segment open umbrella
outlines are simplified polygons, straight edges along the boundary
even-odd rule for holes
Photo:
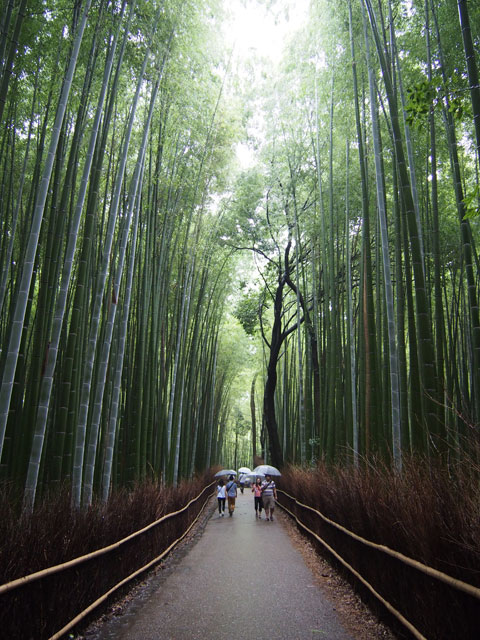
[[[227,475],[237,475],[237,472],[234,470],[219,470],[215,475],[214,473],[215,477],[219,477]]]
[[[264,477],[264,473],[258,468],[260,467],[256,467],[255,469],[251,471],[248,475],[250,478],[254,479],[257,477],[265,478]]]
[[[240,467],[238,470],[239,473],[242,474],[247,474],[251,473],[251,470],[247,467]]]
[[[260,476],[270,475],[271,476],[281,476],[280,471],[276,467],[269,465],[258,465],[251,473],[251,475]]]

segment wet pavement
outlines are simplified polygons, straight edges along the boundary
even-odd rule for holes
[[[122,615],[105,624],[94,637],[98,640],[231,640],[353,640],[352,636],[344,630],[331,603],[326,600],[299,551],[295,549],[280,521],[255,520],[253,493],[246,489],[243,495],[239,494],[234,516],[219,517],[216,511],[209,520],[201,536],[170,573],[160,579],[153,578],[140,596],[131,601]]]

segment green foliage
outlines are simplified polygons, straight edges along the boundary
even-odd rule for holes
[[[468,192],[463,201],[465,208],[465,212],[464,219],[472,219],[476,218],[480,216],[480,185],[476,184],[470,192]]]
[[[289,246],[289,275],[303,295],[311,317],[285,345],[280,358],[283,389],[276,390],[291,460],[297,455],[300,380],[305,380],[306,440],[322,453],[326,444],[321,429],[334,429],[337,450],[351,424],[341,395],[346,386],[349,328],[344,324],[347,296],[345,275],[347,263],[352,273],[352,301],[360,428],[367,429],[366,387],[370,384],[365,366],[363,281],[373,282],[377,324],[375,363],[386,372],[389,350],[382,325],[385,294],[375,216],[376,187],[373,170],[371,114],[366,96],[368,75],[361,4],[352,0],[352,27],[361,114],[357,131],[349,30],[349,2],[313,2],[305,28],[288,41],[283,61],[273,65],[254,54],[238,76],[221,41],[224,5],[218,0],[138,0],[127,30],[130,2],[120,22],[120,2],[93,2],[68,102],[42,227],[9,421],[5,474],[23,480],[20,459],[28,455],[41,375],[66,248],[111,34],[120,33],[84,205],[67,299],[73,302],[62,324],[58,366],[55,373],[41,477],[50,482],[52,458],[65,461],[59,476],[69,477],[76,416],[95,289],[128,118],[147,46],[150,52],[132,132],[109,271],[113,282],[133,171],[146,120],[146,106],[168,50],[145,153],[142,182],[138,189],[139,231],[135,247],[130,239],[127,254],[135,257],[118,423],[115,480],[118,484],[152,473],[160,475],[178,432],[180,474],[201,467],[218,454],[222,433],[234,431],[236,405],[248,416],[248,391],[255,373],[261,387],[263,351],[257,345],[260,312],[265,337],[273,325],[275,293],[285,272],[285,249]],[[440,388],[449,383],[448,398],[459,397],[469,409],[480,405],[472,400],[472,333],[463,282],[465,263],[459,246],[457,202],[452,184],[451,143],[446,134],[442,110],[449,108],[458,136],[460,183],[465,184],[465,217],[478,223],[480,191],[471,145],[473,118],[455,2],[431,1],[444,43],[441,53],[432,12],[430,25],[433,80],[427,80],[426,19],[423,0],[394,0],[391,26],[387,2],[373,2],[387,58],[392,50],[387,27],[395,29],[399,56],[394,101],[402,104],[401,87],[407,87],[406,106],[412,149],[407,161],[417,176],[417,201],[423,247],[413,264],[423,266],[428,283],[437,279],[439,297],[431,302],[452,324],[442,338],[437,320],[429,319],[446,351]],[[4,104],[1,130],[0,268],[5,276],[0,317],[1,350],[9,336],[32,215],[80,5],[63,0],[31,0],[22,28]],[[407,382],[415,369],[415,287],[411,276],[412,254],[403,226],[406,182],[398,188],[391,116],[377,58],[371,50],[370,62],[377,85],[387,221],[396,293],[414,302],[398,303],[399,335],[399,344],[406,344],[402,374]],[[256,152],[259,165],[242,172],[235,165],[234,147],[242,137]],[[282,329],[296,325],[298,300],[292,288],[283,290]],[[428,177],[431,152],[426,120],[432,108],[435,119],[436,194]],[[323,362],[321,388],[312,390],[312,352]],[[110,384],[119,346],[119,327],[115,325],[107,377]],[[388,398],[379,411],[386,431],[367,436],[382,443],[388,440]],[[106,284],[99,337],[106,335],[110,283]],[[288,1],[265,2],[281,23]],[[474,42],[478,44],[479,7],[470,4]],[[105,432],[112,399],[106,386],[101,433]],[[12,40],[13,21],[2,36],[6,54]],[[412,395],[405,403],[406,422],[418,404]],[[56,415],[57,406],[69,416],[70,433]],[[357,151],[362,144],[368,168],[363,176]],[[367,245],[375,257],[367,274],[364,254]],[[368,209],[373,217],[368,238],[363,238]],[[167,418],[172,426],[168,455],[165,449]],[[159,6],[162,14],[155,33],[152,25]],[[126,286],[123,280],[117,299],[123,304]],[[95,355],[92,379],[98,378],[99,364]],[[314,415],[312,393],[317,393],[318,415]],[[126,49],[120,61],[121,43],[125,34]],[[415,385],[405,383],[405,397]],[[99,443],[99,465],[105,443]],[[4,2],[16,10],[20,2]],[[438,229],[432,222],[438,209]]]
[[[252,291],[243,295],[237,304],[234,314],[242,326],[246,334],[252,336],[254,335],[259,319],[259,297],[258,293]]]
[[[241,436],[245,436],[249,432],[250,428],[250,421],[246,420],[242,411],[240,407],[235,406],[233,412],[233,416],[235,427],[235,432]]]
[[[466,97],[465,93],[461,88],[461,80],[456,73],[450,77],[448,88],[444,85],[439,77],[434,77],[430,80],[425,78],[406,89],[407,99],[406,103],[407,123],[411,126],[418,128],[424,127],[425,119],[430,112],[431,108],[435,108],[440,102],[446,102],[448,105],[448,110],[457,122],[461,123],[464,114]]]
[[[407,87],[407,102],[406,106],[407,116],[407,121],[410,126],[414,126],[419,123],[418,119],[428,115],[432,106],[436,96],[437,84],[435,81],[424,78],[423,80],[417,83],[412,87]]]
[[[100,125],[92,166],[85,178],[88,202],[79,208],[79,222],[67,295],[72,311],[61,316],[60,353],[68,355],[56,361],[48,419],[50,431],[41,443],[44,486],[71,475],[70,463],[78,426],[81,372],[91,367],[94,379],[102,386],[100,353],[109,350],[109,331],[114,345],[108,361],[109,386],[104,393],[95,482],[98,491],[110,420],[114,426],[117,449],[111,483],[117,486],[151,474],[168,479],[175,463],[183,477],[215,460],[221,421],[228,410],[232,380],[240,366],[226,355],[219,334],[231,281],[229,255],[218,244],[220,216],[214,211],[219,192],[228,188],[234,145],[238,139],[240,118],[223,90],[228,60],[221,39],[222,4],[217,0],[92,2],[69,96],[39,241],[22,353],[22,365],[17,372],[18,388],[29,388],[20,402],[13,398],[2,464],[4,477],[16,477],[22,487],[30,453],[42,367],[48,352],[52,320],[74,208],[77,202],[112,35],[118,34],[111,74],[100,109]],[[68,64],[75,24],[85,3],[28,1],[10,81],[0,130],[0,148],[9,151],[0,157],[0,175],[9,197],[0,200],[0,270],[4,278],[0,308],[0,340],[4,355],[22,269],[34,205],[50,139],[64,73]],[[119,288],[112,297],[110,281],[97,299],[102,302],[95,348],[86,368],[82,339],[88,340],[92,313],[104,256],[108,257]],[[130,194],[142,138],[146,140],[143,170],[134,204]],[[133,203],[140,225],[136,242],[132,233],[123,244],[127,208]],[[19,2],[11,2],[13,20],[2,29],[4,52],[10,48]],[[153,87],[160,77],[160,87],[153,109],[152,125],[147,129],[147,111]],[[113,379],[121,385],[121,408],[110,411]],[[123,258],[128,254],[131,291],[127,307],[127,275],[118,268],[121,248]],[[122,181],[118,225],[112,213],[114,186]],[[106,321],[112,308],[118,309],[113,326]],[[117,379],[114,369],[121,360],[127,364]],[[128,334],[121,340],[123,317],[128,323]],[[132,109],[137,83],[140,91],[136,110]],[[131,112],[134,116],[130,135],[126,128]],[[111,256],[106,246],[107,230],[112,242]],[[63,428],[69,411],[69,435]],[[57,396],[68,386],[63,403]],[[191,436],[191,425],[197,429],[195,441]],[[84,403],[93,402],[94,389]],[[109,306],[113,298],[119,307]]]

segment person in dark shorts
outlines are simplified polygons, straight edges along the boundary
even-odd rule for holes
[[[262,485],[261,478],[257,477],[255,483],[252,488],[252,492],[254,493],[254,502],[255,512],[256,518],[261,518],[261,514],[263,506],[262,495]]]
[[[223,479],[220,479],[216,488],[217,494],[218,504],[219,516],[223,517],[225,512],[226,492],[226,488]]]

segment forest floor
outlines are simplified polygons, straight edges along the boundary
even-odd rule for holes
[[[280,527],[287,533],[292,545],[301,555],[305,564],[312,574],[315,584],[322,593],[322,597],[328,602],[345,631],[356,640],[371,640],[376,639],[395,640],[396,636],[373,614],[354,591],[349,583],[321,556],[316,552],[308,540],[300,533],[295,524],[280,508],[275,509],[276,523],[262,523],[267,527],[275,526]],[[93,623],[80,635],[76,636],[78,640],[105,640],[123,637],[121,629],[131,624],[134,617],[138,615],[138,610],[148,601],[158,597],[159,582],[162,584],[179,569],[181,563],[200,540],[209,521],[218,517],[216,513],[216,501],[212,500],[199,521],[185,539],[173,551],[165,561],[143,580],[137,583],[122,599],[112,604],[109,610]],[[241,500],[250,507],[250,496],[241,496]],[[136,612],[132,614],[132,607]]]

